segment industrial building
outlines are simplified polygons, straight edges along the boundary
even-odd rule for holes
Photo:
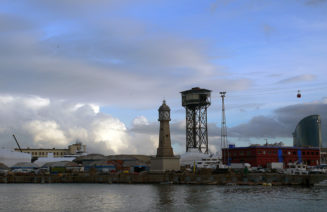
[[[92,169],[96,172],[103,173],[138,173],[144,171],[148,171],[150,167],[150,156],[140,155],[114,155],[106,156],[98,154],[88,154],[90,155],[81,156],[75,159],[74,161],[82,166],[86,172],[91,171]]]
[[[277,147],[269,146],[258,146],[240,147],[236,147],[230,144],[230,148],[226,148],[222,149],[223,161],[224,164],[237,163],[248,163],[255,167],[267,167],[267,163],[278,162],[283,162],[285,169],[289,163],[302,162],[307,165],[314,166],[319,164],[320,158],[320,152],[319,148],[311,147],[287,147],[275,146]]]
[[[293,145],[296,147],[322,147],[322,143],[321,124],[321,120],[319,115],[311,115],[302,119],[297,125],[294,132],[293,133]]]
[[[86,145],[84,145],[80,142],[76,142],[75,144],[69,145],[67,149],[58,149],[54,148],[50,149],[34,148],[15,148],[15,151],[20,152],[22,152],[30,154],[34,158],[44,157],[48,157],[48,154],[51,153],[53,154],[53,157],[62,157],[74,155],[80,155],[86,153]]]

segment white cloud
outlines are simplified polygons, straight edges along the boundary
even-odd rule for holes
[[[68,144],[67,138],[65,136],[63,131],[59,128],[58,124],[54,121],[43,121],[35,120],[25,124],[23,127],[27,132],[33,136],[33,140],[38,146],[45,147],[49,147],[49,144],[56,144],[60,146],[64,146]]]
[[[142,116],[140,116],[136,117],[133,121],[133,125],[149,125],[149,122],[146,117]]]
[[[6,104],[11,102],[15,99],[11,96],[7,95],[2,95],[4,96],[0,96],[0,103],[2,104]]]
[[[25,98],[23,102],[24,105],[25,103],[25,106],[30,108],[33,109],[39,109],[43,107],[48,106],[50,104],[50,100],[45,98],[35,97],[30,98],[32,97],[28,98]]]
[[[48,99],[32,96],[20,96],[0,95],[0,147],[5,147],[14,148],[15,144],[11,137],[12,133],[16,135],[22,147],[39,148],[64,148],[78,140],[86,144],[89,153],[116,154],[120,153],[133,154],[154,154],[157,143],[157,135],[139,133],[130,131],[123,122],[118,119],[107,114],[101,113],[98,105],[83,103],[75,103],[62,100]],[[135,118],[135,124],[146,124],[147,120],[142,116]]]
[[[117,119],[109,117],[105,117],[107,118],[96,119],[93,121],[91,125],[92,129],[92,133],[94,136],[94,142],[103,142],[106,144],[107,148],[112,150],[116,153],[125,153],[129,149],[128,140],[127,130],[125,126],[122,122]],[[131,151],[134,152],[136,151]]]

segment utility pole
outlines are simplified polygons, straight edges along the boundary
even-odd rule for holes
[[[230,165],[230,157],[228,145],[227,138],[227,129],[226,122],[225,109],[224,100],[226,93],[225,91],[221,92],[220,93],[222,100],[222,113],[221,130],[221,151],[224,147],[226,149],[227,153],[227,165]]]
[[[222,100],[222,113],[221,130],[221,148],[228,148],[227,137],[227,131],[226,122],[225,109],[224,100],[226,92],[224,91],[225,92],[220,92],[220,93]]]

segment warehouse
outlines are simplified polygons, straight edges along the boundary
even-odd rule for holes
[[[237,147],[230,145],[230,148],[226,148],[222,150],[224,164],[233,163],[248,163],[255,167],[267,167],[267,164],[273,162],[284,162],[284,168],[287,168],[288,163],[302,162],[307,165],[312,166],[318,165],[320,160],[320,152],[319,148],[315,148],[313,147],[309,148],[301,147],[293,147],[271,146],[259,146],[241,147]]]

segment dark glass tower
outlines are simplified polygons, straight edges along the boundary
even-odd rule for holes
[[[310,115],[301,120],[296,127],[294,132],[293,133],[293,145],[297,147],[322,147],[322,143],[321,124],[321,120],[319,115]]]

